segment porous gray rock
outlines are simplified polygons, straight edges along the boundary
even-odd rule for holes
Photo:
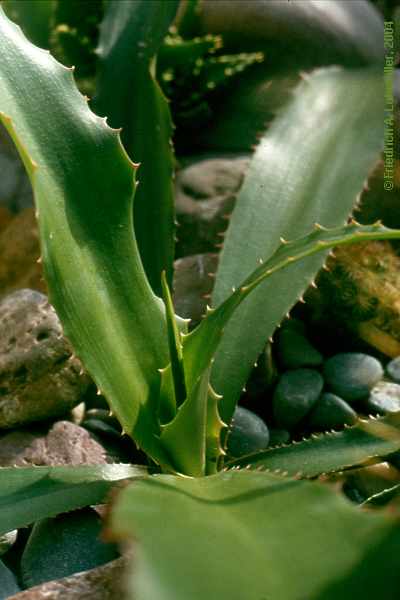
[[[7,433],[0,438],[0,467],[13,466],[28,466],[32,465],[45,466],[80,465],[91,465],[104,464],[108,463],[105,449],[86,429],[68,421],[59,421],[52,425],[48,432],[33,431],[15,431]]]
[[[178,173],[176,179],[176,215],[179,226],[177,232],[177,256],[184,256],[215,251],[215,244],[220,243],[222,238],[218,236],[227,228],[227,218],[233,210],[236,195],[241,185],[249,161],[247,157],[237,156],[235,157],[223,157],[203,159],[198,159]]]
[[[25,289],[13,293],[0,300],[0,428],[9,428],[32,422],[60,416],[66,413],[80,402],[91,381],[88,375],[83,372],[80,361],[74,356],[70,345],[63,335],[60,322],[53,308],[48,302],[46,296],[33,290]]]

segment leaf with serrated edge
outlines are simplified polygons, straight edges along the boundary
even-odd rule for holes
[[[195,479],[167,476],[146,477],[123,490],[118,497],[111,518],[111,527],[119,537],[135,539],[134,561],[130,575],[130,593],[135,600],[232,600],[300,600],[364,600],[367,589],[370,598],[392,599],[398,596],[400,526],[397,518],[361,511],[342,496],[320,483],[297,481],[257,472],[239,471]]]
[[[174,468],[177,472],[195,477],[199,477],[206,474],[206,437],[208,417],[207,413],[208,405],[209,371],[205,371],[196,384],[191,388],[185,401],[179,408],[176,417],[169,423],[163,426],[160,438],[162,444],[172,458]]]
[[[155,460],[162,463],[167,460],[157,440],[159,429],[156,413],[160,381],[159,369],[168,363],[168,347],[163,303],[153,293],[147,281],[138,254],[132,225],[132,202],[135,167],[129,160],[121,145],[118,133],[108,127],[104,121],[89,110],[87,103],[74,84],[72,71],[59,64],[47,53],[29,43],[18,28],[8,20],[0,8],[0,117],[17,146],[32,182],[39,219],[40,236],[45,273],[50,292],[50,298],[76,351],[111,406],[126,432]]]
[[[209,312],[197,328],[183,339],[183,351],[186,383],[189,391],[193,383],[207,367],[218,348],[224,328],[237,308],[249,294],[255,290],[266,279],[270,278],[272,287],[276,280],[276,276],[281,271],[311,256],[335,246],[344,245],[365,240],[378,239],[391,239],[400,237],[400,230],[391,230],[379,224],[363,226],[356,224],[351,224],[343,227],[332,229],[316,228],[311,234],[292,242],[286,242],[281,244],[271,258],[261,264],[240,284],[235,292],[217,308]],[[220,408],[226,407],[221,399]],[[222,410],[221,415],[224,420],[225,414]]]
[[[172,268],[174,252],[174,201],[172,175],[174,160],[171,143],[172,125],[168,103],[153,75],[154,67],[154,56],[175,15],[178,5],[177,0],[136,0],[132,2],[122,2],[118,0],[109,0],[106,7],[105,18],[101,26],[98,52],[99,58],[99,74],[94,106],[97,113],[108,116],[112,127],[122,127],[122,140],[130,156],[141,164],[138,172],[139,186],[134,209],[136,238],[147,276],[155,292],[161,294],[161,271],[166,270],[168,284],[172,285]]]
[[[86,506],[103,503],[106,499],[112,487],[125,480],[143,476],[146,472],[146,467],[116,464],[115,465],[36,467],[18,467],[0,468],[0,534],[4,533],[13,529],[26,526],[37,520]]]
[[[381,71],[372,69],[346,71],[339,68],[320,69],[305,79],[296,90],[292,100],[275,120],[263,138],[253,157],[241,188],[225,239],[213,292],[212,305],[217,306],[230,295],[232,286],[238,287],[243,279],[253,270],[259,259],[267,260],[279,246],[279,238],[296,239],[307,234],[316,221],[327,227],[340,226],[345,222],[382,147],[383,100]],[[298,264],[265,283],[244,303],[227,327],[213,367],[211,381],[215,390],[222,395],[221,408],[222,417],[229,422],[241,391],[265,342],[311,282],[324,259],[322,255]]]
[[[394,452],[400,449],[400,428],[389,415],[383,418],[364,422],[337,432],[330,432],[313,436],[303,441],[270,449],[234,460],[227,464],[228,467],[245,466],[252,468],[264,468],[271,471],[278,470],[292,476],[297,475],[303,477],[314,477],[324,473],[339,471],[350,467],[380,461],[382,457]],[[379,437],[367,432],[365,425],[379,423],[388,425],[393,430],[397,426],[397,436]]]

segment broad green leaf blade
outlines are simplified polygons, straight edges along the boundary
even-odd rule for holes
[[[138,173],[139,185],[134,211],[135,231],[141,256],[147,276],[155,292],[161,295],[161,271],[166,270],[168,284],[172,285],[172,267],[174,252],[174,204],[172,180],[173,156],[171,145],[172,124],[168,104],[153,76],[154,57],[175,15],[178,4],[176,0],[136,0],[132,2],[122,2],[118,0],[110,0],[107,5],[105,18],[101,28],[99,47],[99,75],[94,106],[97,113],[107,116],[112,127],[122,127],[122,140],[128,153],[133,160],[141,163]]]
[[[146,467],[114,464],[113,465],[52,467],[0,468],[0,534],[4,533],[13,529],[25,526],[39,519],[52,516],[89,505],[104,503],[111,489],[121,481],[143,476],[146,472]]]
[[[340,432],[329,432],[319,435],[315,434],[311,437],[302,441],[270,449],[234,460],[227,464],[228,467],[243,466],[254,468],[264,468],[270,471],[284,472],[292,476],[313,477],[323,474],[342,470],[357,465],[368,464],[400,449],[400,425],[395,426],[395,435],[381,437],[368,432],[368,425],[384,424],[394,427],[391,417],[389,416],[378,420],[361,421],[359,425],[347,428]]]
[[[232,286],[237,286],[254,268],[258,259],[268,259],[279,246],[279,238],[295,239],[305,235],[316,221],[327,227],[335,227],[344,223],[381,148],[383,110],[382,73],[372,69],[345,71],[337,67],[318,71],[305,79],[297,89],[292,100],[275,121],[262,140],[253,158],[238,199],[228,230],[219,265],[213,297],[213,307],[221,304],[231,293]],[[320,256],[296,265],[267,282],[245,302],[227,327],[213,367],[211,380],[215,390],[224,396],[221,407],[223,418],[229,421],[242,388],[261,349],[283,317],[299,298],[323,263],[324,257]]]
[[[400,526],[397,518],[362,512],[344,498],[321,484],[287,479],[263,473],[238,471],[197,479],[162,476],[142,479],[121,492],[112,515],[111,525],[117,536],[135,538],[135,559],[131,577],[131,598],[138,600],[232,600],[298,600],[302,599],[313,600],[365,600],[366,589],[370,598],[394,599],[398,591],[400,558],[395,550],[400,542]]]
[[[242,51],[250,49],[263,50],[272,60],[272,65],[279,61],[279,68],[296,68],[318,64],[342,64],[354,66],[382,62],[382,46],[383,28],[382,17],[369,0],[353,0],[346,2],[339,0],[298,0],[294,2],[277,0],[262,0],[231,3],[229,0],[202,0],[184,15],[189,21],[197,23],[197,32],[202,32],[222,34],[225,43],[230,47],[240,47]]]
[[[77,354],[107,399],[126,432],[157,461],[163,460],[156,436],[159,430],[154,407],[157,403],[160,379],[158,370],[169,362],[163,301],[155,297],[145,277],[134,238],[132,220],[132,199],[134,188],[134,167],[123,150],[117,132],[110,129],[102,119],[90,111],[85,100],[74,85],[72,72],[58,63],[47,53],[29,43],[18,28],[6,18],[0,8],[0,116],[19,149],[33,185],[39,219],[40,235],[45,272],[50,291],[50,299]]]
[[[259,265],[218,308],[209,310],[207,315],[196,329],[184,338],[183,354],[186,382],[189,391],[193,383],[208,366],[218,348],[224,329],[239,306],[252,292],[256,294],[258,286],[262,286],[265,279],[271,279],[270,290],[278,286],[282,278],[281,271],[289,272],[293,275],[295,266],[300,271],[307,258],[333,247],[373,239],[394,239],[400,237],[400,230],[391,230],[378,223],[371,225],[363,226],[353,223],[339,228],[325,229],[320,226],[314,228],[313,232],[306,236],[291,242],[282,241],[277,249],[271,257],[264,261],[260,260]],[[220,405],[222,418],[229,423],[234,407],[231,396],[227,399],[222,398]],[[263,312],[259,306],[259,319],[263,320]],[[247,342],[251,347],[251,339]],[[225,388],[230,384],[225,383]],[[267,304],[266,298],[263,304]]]

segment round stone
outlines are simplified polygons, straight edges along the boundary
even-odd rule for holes
[[[269,446],[272,447],[283,445],[289,443],[290,439],[290,434],[287,430],[281,429],[270,429],[269,431],[270,435]]]
[[[322,377],[319,372],[311,369],[295,369],[297,370],[288,371],[282,375],[275,389],[273,397],[273,411],[275,422],[278,428],[291,429],[301,421],[313,407],[317,401],[322,391],[324,382]]]
[[[354,424],[357,420],[357,414],[348,403],[339,397],[331,393],[327,392],[328,393],[323,393],[310,413],[307,418],[307,424],[310,428],[320,430],[326,430],[340,428],[347,424],[348,425]]]
[[[321,365],[323,361],[323,357],[319,351],[315,349],[305,336],[297,329],[293,327],[284,327],[279,333],[277,337],[277,357],[280,364],[284,369],[294,369],[306,367],[317,367]]]
[[[21,579],[26,587],[31,587],[49,581],[69,576],[73,574],[91,569],[115,559],[119,553],[115,544],[105,542],[101,539],[102,521],[97,512],[90,507],[48,518],[36,522],[33,528],[23,552],[21,560]]]
[[[242,456],[265,449],[269,443],[269,431],[267,426],[262,419],[252,412],[242,407],[238,406],[235,410],[230,431],[227,438],[227,450],[229,455],[233,457],[238,457]]]
[[[380,362],[373,357],[362,353],[341,353],[335,355],[326,361],[323,368],[323,374],[327,384],[332,392],[347,401],[352,402],[366,398],[371,390],[375,385],[383,376],[383,369]]]
[[[396,358],[395,358],[388,363],[386,367],[387,374],[389,375],[391,379],[395,381],[396,383],[400,383],[400,356]]]
[[[1,587],[0,598],[5,600],[5,599],[15,595],[20,591],[16,578],[12,571],[0,560],[0,579]]]
[[[382,381],[377,384],[372,390],[366,402],[367,410],[373,413],[379,413],[381,414],[392,413],[400,411],[400,386],[399,384]]]

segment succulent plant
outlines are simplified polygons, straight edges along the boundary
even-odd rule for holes
[[[128,153],[142,152],[143,174],[129,158],[117,131],[96,115],[74,85],[72,70],[57,63],[49,54],[29,43],[0,8],[0,117],[20,152],[34,189],[44,268],[51,300],[76,351],[124,430],[149,457],[153,468],[121,466],[0,469],[0,533],[78,507],[101,502],[119,480],[137,480],[120,492],[111,512],[110,528],[118,538],[138,539],[130,597],[156,600],[198,598],[277,598],[322,597],[360,598],[363,588],[395,590],[397,559],[391,549],[400,536],[398,522],[388,516],[363,513],[320,484],[299,480],[376,460],[400,449],[399,415],[361,421],[339,433],[328,433],[300,443],[265,450],[227,462],[224,451],[225,435],[243,386],[264,343],[314,278],[331,248],[359,241],[398,238],[400,232],[377,225],[344,224],[382,143],[381,73],[374,65],[350,71],[333,66],[305,77],[256,150],[230,222],[220,260],[211,306],[201,323],[189,333],[186,321],[175,315],[169,285],[172,269],[173,212],[171,186],[170,117],[154,76],[154,59],[177,9],[177,2],[122,2],[109,0],[100,36],[101,72],[94,106],[110,107],[113,127],[124,124]],[[142,180],[141,211],[132,210],[136,171]]]

